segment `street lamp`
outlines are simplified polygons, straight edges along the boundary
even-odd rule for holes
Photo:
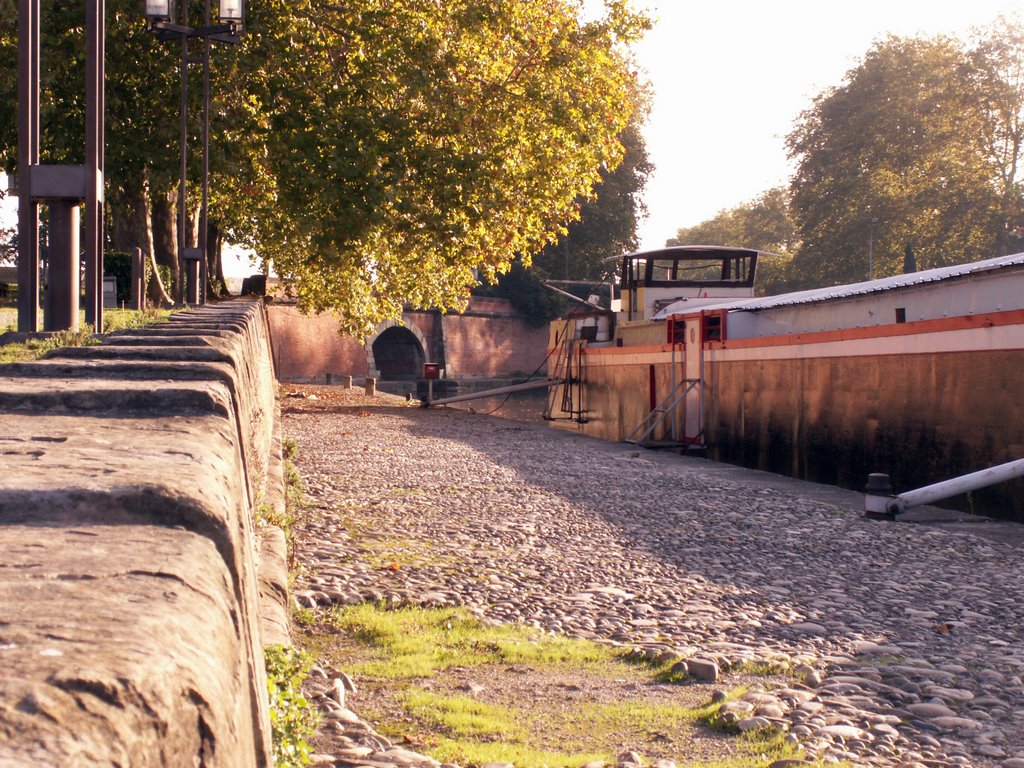
[[[151,30],[162,40],[180,39],[182,44],[181,63],[179,219],[178,280],[176,286],[176,303],[205,303],[207,279],[207,231],[209,168],[209,68],[211,39],[231,45],[237,43],[244,24],[244,0],[219,0],[219,24],[211,25],[211,0],[205,0],[204,26],[194,28],[188,25],[188,3],[183,3],[180,24],[174,23],[175,11],[174,0],[145,0],[145,14],[149,21]],[[188,41],[194,38],[203,39],[204,49],[202,60],[204,83],[203,101],[202,160],[202,200],[200,212],[199,248],[186,248],[187,213],[186,181],[187,159],[187,64],[193,61],[188,56]]]
[[[244,21],[244,15],[245,5],[244,0],[219,0],[219,20],[223,23],[233,23],[240,26]]]
[[[173,0],[146,0],[145,5],[145,15],[151,22],[157,22],[161,21],[168,22],[172,20],[174,16],[174,4]]]

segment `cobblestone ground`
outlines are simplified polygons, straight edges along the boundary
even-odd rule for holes
[[[450,410],[302,404],[285,400],[284,433],[302,446],[298,463],[316,511],[302,533],[298,556],[313,575],[295,589],[295,600],[307,607],[381,599],[429,605],[461,605],[488,619],[529,624],[574,636],[615,641],[651,654],[678,653],[701,679],[727,679],[728,670],[746,661],[786,662],[802,676],[803,684],[750,697],[730,706],[742,730],[774,723],[798,738],[810,757],[881,766],[1024,766],[1024,584],[1021,551],[1001,543],[917,526],[868,521],[850,510],[705,469],[707,463],[584,438],[571,433]],[[332,681],[323,681],[323,702],[341,733],[343,753],[317,758],[338,765],[408,765],[425,760],[389,744],[329,696]],[[401,542],[422,559],[395,570],[380,568],[355,555],[351,527],[371,527],[379,541]]]

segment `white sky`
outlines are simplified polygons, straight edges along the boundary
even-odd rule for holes
[[[873,0],[841,4],[818,0],[775,0],[769,3],[746,0],[647,0],[659,23],[638,48],[638,56],[654,87],[653,110],[645,132],[649,156],[656,167],[644,194],[650,217],[641,224],[641,248],[661,247],[681,227],[690,227],[788,180],[790,170],[783,142],[798,116],[823,89],[840,83],[845,73],[859,62],[874,41],[890,33],[900,36],[948,34],[969,40],[971,27],[990,25],[999,14],[1022,14],[1024,0]]]
[[[772,186],[786,183],[790,171],[783,142],[799,113],[825,88],[840,83],[846,71],[854,67],[875,40],[889,33],[903,36],[945,33],[968,39],[971,27],[990,25],[1000,13],[1024,15],[1024,0],[868,0],[841,4],[818,0],[645,0],[658,22],[637,50],[640,61],[654,87],[653,109],[645,132],[649,156],[657,168],[648,183],[645,198],[650,216],[641,226],[641,248],[659,247],[681,227],[693,226],[723,210],[750,200]],[[231,273],[245,275],[254,270],[247,264],[232,264]],[[3,209],[12,210],[13,200],[3,200]],[[590,9],[600,0],[586,0]]]

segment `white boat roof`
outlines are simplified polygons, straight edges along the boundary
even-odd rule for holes
[[[882,292],[1002,269],[1007,267],[1024,265],[1024,252],[970,263],[937,268],[861,282],[755,298],[733,300],[693,306],[694,310],[724,309],[750,311],[759,311],[785,306],[823,302]],[[660,311],[653,319],[664,319],[671,315],[687,312],[689,303],[684,300],[672,304]]]
[[[681,253],[692,252],[696,253],[709,252],[725,252],[737,254],[767,256],[775,256],[779,254],[744,247],[709,245],[678,245],[627,253],[622,256],[606,257],[603,261],[621,261],[625,259],[637,259],[662,256],[669,256],[674,253]]]

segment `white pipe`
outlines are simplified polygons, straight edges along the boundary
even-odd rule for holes
[[[929,504],[958,495],[1024,476],[1024,459],[1010,462],[897,495],[888,504],[889,511],[898,514],[910,508]]]

